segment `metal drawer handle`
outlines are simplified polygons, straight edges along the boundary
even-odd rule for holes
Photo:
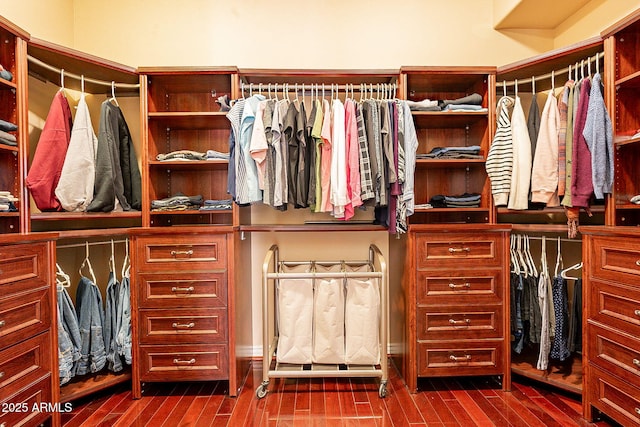
[[[195,290],[194,286],[189,286],[191,287],[173,287],[172,286],[171,291],[175,293],[178,292],[183,292],[187,293],[192,292]]]
[[[449,319],[449,323],[453,325],[462,324],[466,324],[466,325],[470,324],[470,319],[466,318],[462,320],[459,320]]]
[[[7,323],[3,320],[1,320],[0,323],[0,328],[5,326],[6,324]]]
[[[636,260],[635,264],[637,265],[635,266],[640,266],[640,260]]]
[[[187,360],[174,359],[173,362],[176,365],[192,365],[196,363],[196,359],[195,358],[191,358],[193,359]]]
[[[448,249],[449,253],[454,253],[469,252],[472,250],[468,247],[456,248],[449,247],[451,248]]]
[[[5,376],[5,372],[3,371],[1,372],[0,373],[0,379],[4,377]]]
[[[634,313],[636,316],[640,316],[640,310],[635,310]]]
[[[455,362],[466,361],[470,361],[471,359],[471,355],[468,354],[463,357],[458,357],[454,355],[450,355],[449,358],[450,360]]]
[[[640,408],[635,408],[635,412],[639,415],[640,415]]]
[[[460,284],[449,283],[449,288],[454,289],[466,288],[470,288],[471,286],[471,284],[467,282]]]
[[[193,250],[180,251],[172,250],[171,252],[171,256],[175,257],[179,255],[184,255],[189,256],[193,255]]]
[[[633,359],[633,363],[635,366],[640,368],[640,360],[637,359]]]
[[[193,322],[191,322],[187,324],[180,324],[176,322],[172,324],[172,327],[176,329],[190,329],[195,327],[195,323]]]

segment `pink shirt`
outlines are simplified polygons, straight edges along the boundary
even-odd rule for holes
[[[321,164],[321,187],[322,191],[321,212],[333,212],[333,207],[330,200],[331,184],[331,162],[332,154],[331,131],[332,126],[331,125],[332,120],[331,113],[331,109],[328,100],[324,99],[323,102],[323,121],[321,135],[322,139]]]
[[[346,165],[347,193],[349,201],[345,207],[345,213],[344,220],[350,220],[355,214],[355,208],[362,205],[361,194],[361,185],[359,167],[359,152],[360,148],[358,138],[355,103],[351,99],[347,99],[345,103],[345,120],[346,142]]]

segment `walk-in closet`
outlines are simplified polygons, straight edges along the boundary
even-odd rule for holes
[[[292,2],[165,2],[69,0],[0,2],[0,426],[409,426],[640,426],[640,243],[640,177],[638,171],[640,59],[640,9],[625,1],[454,0],[447,2]]]

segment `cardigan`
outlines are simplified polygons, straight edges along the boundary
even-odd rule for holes
[[[513,156],[513,166],[511,178],[511,184],[508,208],[513,209],[523,210],[528,208],[528,203],[531,173],[532,158],[530,137],[527,130],[525,117],[520,98],[516,96],[514,108],[512,114],[512,134]]]
[[[531,181],[532,202],[537,203],[544,203],[548,206],[558,206],[559,202],[557,197],[558,177],[558,142],[559,114],[556,99],[552,91],[550,91],[541,116],[541,125],[536,146],[536,153],[533,161]]]

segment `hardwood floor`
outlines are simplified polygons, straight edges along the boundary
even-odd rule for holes
[[[525,379],[515,378],[511,393],[506,393],[490,378],[469,378],[422,380],[420,384],[422,392],[410,394],[395,369],[391,367],[387,398],[379,399],[377,381],[373,379],[273,379],[265,399],[256,399],[255,390],[261,379],[261,367],[257,363],[237,398],[226,397],[226,382],[162,384],[146,384],[143,399],[133,400],[128,386],[119,386],[87,400],[75,402],[73,412],[63,415],[63,426],[142,426],[158,427],[197,426],[324,426],[366,427],[473,426],[591,426],[606,427],[615,425],[604,420],[590,425],[581,418],[581,403],[575,396],[544,387]]]

